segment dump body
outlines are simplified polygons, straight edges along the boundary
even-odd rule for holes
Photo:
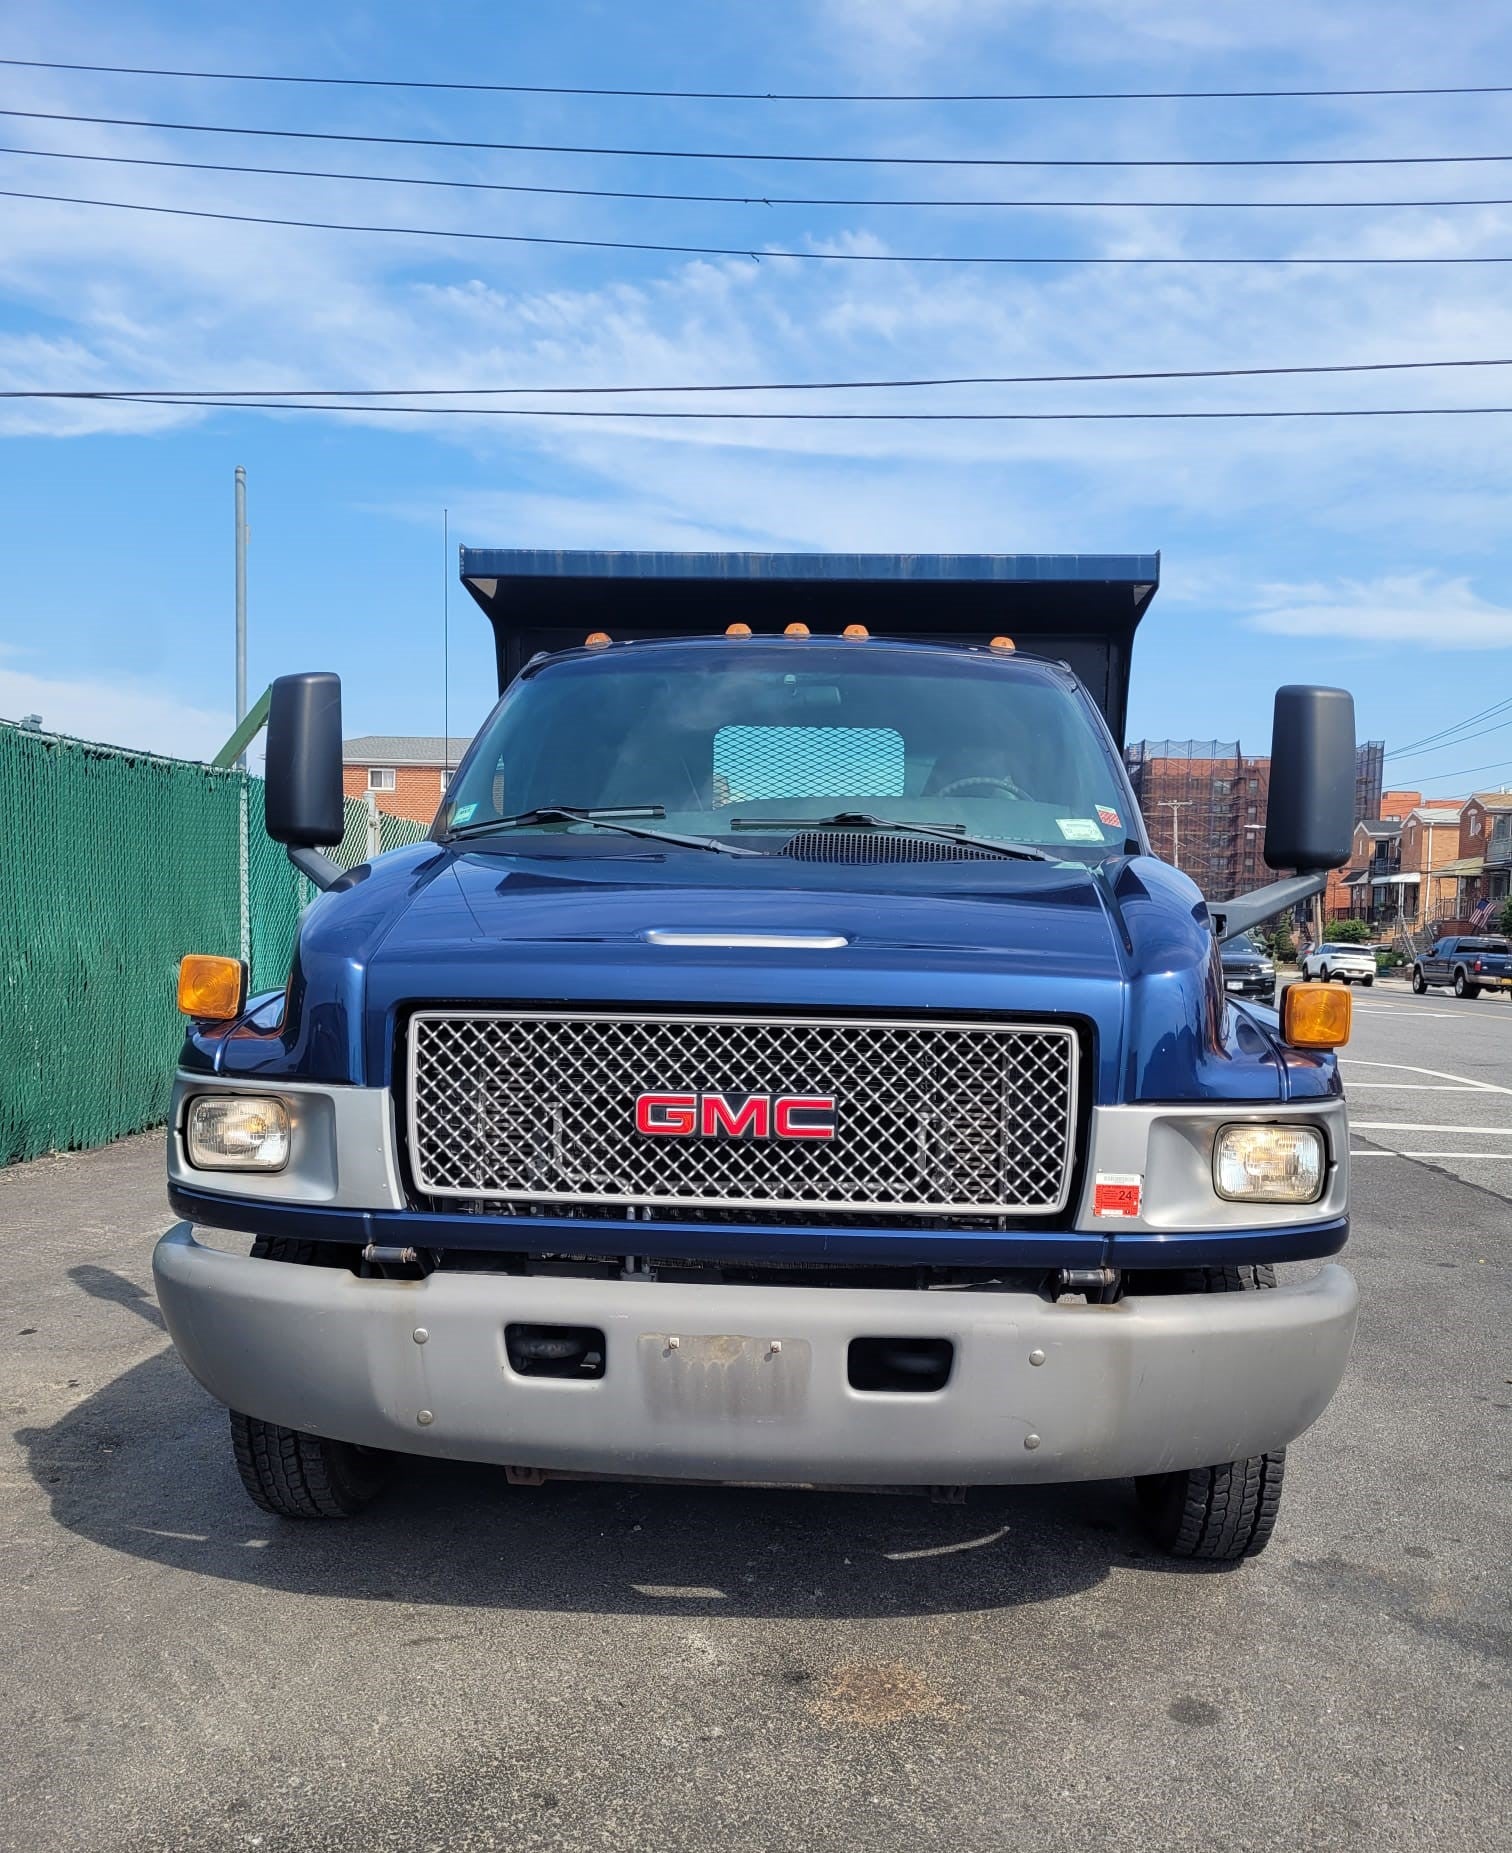
[[[1149,850],[1119,754],[1133,632],[1158,580],[1158,558],[571,555],[465,550],[462,578],[494,624],[502,698],[452,781],[429,842],[385,855],[317,898],[303,922],[288,987],[229,1022],[190,1028],[168,1132],[170,1195],[186,1225],[158,1251],[158,1291],[181,1354],[214,1395],[261,1423],[365,1446],[492,1460],[526,1470],[866,1484],[1166,1475],[1280,1448],[1318,1415],[1342,1374],[1355,1318],[1354,1284],[1340,1267],[1266,1293],[1213,1294],[1279,1262],[1332,1257],[1346,1240],[1348,1137],[1334,1057],[1287,1044],[1276,1011],[1230,991],[1200,892]],[[209,1169],[197,1156],[197,1114],[254,1096],[288,1124],[286,1162],[263,1173]],[[188,1224],[259,1237],[250,1259],[205,1249]],[[1279,1196],[1264,1167],[1285,1160],[1291,1181]]]

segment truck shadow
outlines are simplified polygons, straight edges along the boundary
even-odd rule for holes
[[[235,1474],[225,1419],[167,1348],[114,1380],[50,1426],[16,1433],[57,1523],[89,1542],[169,1568],[290,1593],[372,1601],[593,1613],[855,1618],[991,1610],[1052,1600],[1096,1586],[1115,1564],[1148,1557],[1133,1527],[1128,1488],[1077,1486],[974,1491],[965,1506],[938,1505],[921,1498],[573,1482],[515,1488],[497,1468],[404,1459],[384,1499],[355,1521],[308,1525],[272,1519],[250,1505]]]

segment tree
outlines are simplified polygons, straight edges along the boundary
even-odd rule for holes
[[[1497,920],[1498,930],[1512,938],[1512,898],[1509,898],[1502,906]]]
[[[1327,931],[1327,937],[1336,943],[1351,944],[1365,944],[1371,942],[1375,936],[1368,922],[1356,919],[1343,919],[1332,922]]]

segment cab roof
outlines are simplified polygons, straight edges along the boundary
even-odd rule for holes
[[[780,636],[789,623],[806,623],[815,640],[839,636],[847,625],[864,624],[873,639],[981,646],[997,635],[1011,636],[1020,651],[1069,664],[1122,740],[1133,634],[1159,583],[1159,555],[705,553],[552,551],[462,548],[460,578],[493,626],[501,690],[536,653],[580,646],[588,634],[601,630],[617,641],[720,636],[731,623],[746,623],[756,636]]]

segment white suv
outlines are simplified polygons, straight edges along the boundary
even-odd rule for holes
[[[1369,986],[1373,984],[1376,974],[1376,959],[1373,947],[1350,943],[1325,941],[1306,954],[1299,965],[1302,979],[1320,979],[1326,982],[1336,979],[1347,984],[1357,982]]]

